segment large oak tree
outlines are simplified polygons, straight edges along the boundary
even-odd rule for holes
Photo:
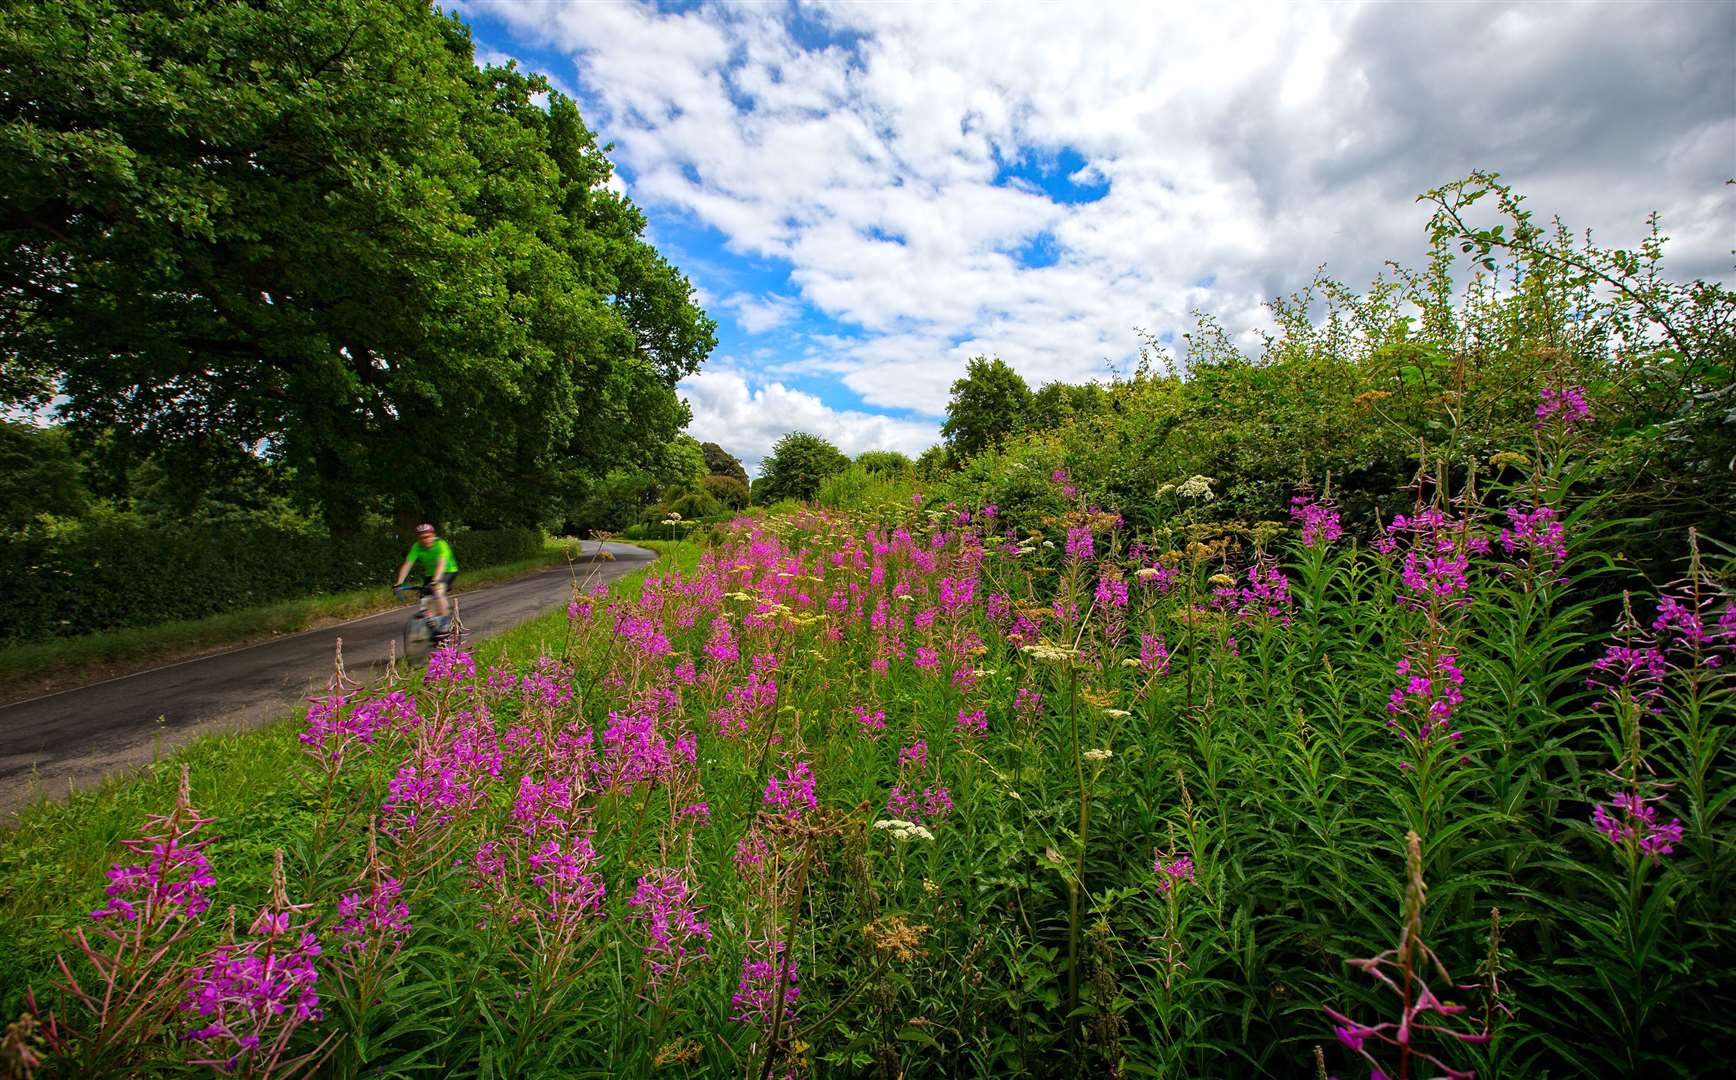
[[[548,519],[607,467],[646,461],[684,425],[688,414],[673,387],[710,353],[715,325],[694,303],[690,283],[643,239],[644,215],[607,185],[612,168],[570,100],[513,68],[476,68],[467,29],[418,0],[68,0],[0,5],[0,393],[9,404],[58,398],[71,430],[192,474],[239,448],[280,461],[333,530],[344,531],[366,510],[527,523]]]

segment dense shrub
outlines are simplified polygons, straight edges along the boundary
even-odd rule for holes
[[[1658,236],[1632,252],[1607,250],[1535,228],[1510,192],[1485,176],[1434,192],[1436,242],[1426,271],[1397,268],[1361,293],[1323,275],[1305,290],[1270,305],[1276,329],[1251,353],[1207,317],[1177,357],[1153,340],[1138,369],[1099,388],[1076,388],[1078,401],[1052,413],[1060,422],[1011,441],[953,441],[955,459],[969,445],[985,445],[949,477],[927,453],[925,478],[949,481],[944,493],[963,503],[996,503],[1020,526],[1053,512],[1031,475],[1063,468],[1083,498],[1117,508],[1132,523],[1154,528],[1176,520],[1230,522],[1284,519],[1296,490],[1331,484],[1347,522],[1363,529],[1410,506],[1417,472],[1444,468],[1461,488],[1520,476],[1540,451],[1533,441],[1541,395],[1577,388],[1588,411],[1571,433],[1590,487],[1607,495],[1599,510],[1607,519],[1632,519],[1630,553],[1666,575],[1689,525],[1726,540],[1736,534],[1736,379],[1736,295],[1713,281],[1672,282],[1665,276]],[[956,390],[949,425],[970,432],[1015,428],[1027,419],[1016,392],[992,393],[1012,381],[998,367],[978,364]],[[1468,203],[1482,197],[1505,220],[1503,233],[1466,221]],[[1207,478],[1211,498],[1177,500],[1176,486],[1195,477]]]
[[[859,462],[827,478],[820,486],[814,497],[815,504],[832,509],[869,509],[890,505],[908,505],[918,486],[911,471],[874,472]]]
[[[665,515],[678,515],[682,518],[702,518],[720,515],[725,509],[722,503],[707,491],[701,490],[683,493],[666,504],[659,512],[658,519]]]
[[[870,450],[858,455],[854,462],[870,474],[875,475],[881,474],[908,475],[913,473],[915,468],[914,462],[906,455],[898,451],[882,450]]]
[[[203,617],[267,603],[388,583],[409,546],[409,540],[385,532],[337,540],[321,532],[254,527],[170,527],[147,524],[133,515],[106,513],[65,525],[41,521],[0,548],[0,578],[9,584],[0,594],[0,640],[33,640]],[[462,531],[449,537],[461,566],[467,570],[532,558],[542,549],[543,535],[536,529]]]
[[[737,510],[747,507],[749,500],[749,488],[747,483],[732,476],[713,473],[704,478],[701,482],[702,489],[726,509]]]
[[[677,524],[666,524],[666,518],[638,522],[630,526],[621,533],[621,538],[628,541],[641,540],[679,540],[702,533],[706,527],[726,523],[735,517],[734,511],[701,516],[697,515],[690,517],[684,515]]]

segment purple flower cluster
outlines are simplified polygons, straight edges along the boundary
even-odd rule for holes
[[[485,793],[471,782],[471,777],[455,748],[448,747],[441,752],[430,752],[402,766],[388,784],[388,797],[382,802],[382,810],[392,818],[391,829],[422,824],[449,822],[478,803]]]
[[[1630,642],[1626,644],[1609,643],[1605,647],[1604,654],[1592,663],[1592,673],[1586,677],[1586,686],[1591,689],[1602,688],[1613,695],[1625,690],[1635,701],[1648,702],[1662,694],[1662,683],[1668,669],[1664,656],[1657,648],[1643,642]]]
[[[885,713],[883,709],[877,709],[870,711],[866,705],[859,705],[854,708],[854,713],[859,733],[870,739],[877,739],[886,731],[886,724]]]
[[[955,719],[955,731],[960,734],[976,736],[985,736],[987,732],[987,723],[985,710],[981,709],[969,710],[960,708]]]
[[[1660,822],[1656,807],[1652,804],[1661,801],[1661,796],[1646,798],[1635,792],[1613,792],[1609,803],[1595,806],[1592,818],[1593,825],[1617,847],[1636,842],[1640,852],[1656,861],[1673,852],[1673,845],[1682,841],[1684,833],[1679,819],[1673,818],[1667,823]]]
[[[1261,562],[1247,568],[1246,583],[1234,594],[1235,611],[1238,618],[1247,619],[1264,617],[1288,626],[1291,601],[1288,578],[1276,565],[1268,562]]]
[[[799,819],[804,812],[817,809],[814,778],[807,761],[799,761],[780,775],[774,774],[767,779],[762,801],[765,806],[777,808],[793,819]]]
[[[596,774],[601,784],[610,789],[627,788],[644,781],[654,781],[667,776],[674,766],[670,745],[658,732],[655,718],[650,712],[639,711],[629,713],[609,712],[609,724],[602,734],[602,752],[597,761]]]
[[[930,757],[928,744],[922,739],[900,749],[898,760],[899,781],[891,788],[886,808],[890,817],[920,824],[945,818],[953,811],[954,805],[948,789],[939,783],[938,770],[934,775],[935,782],[928,782]]]
[[[290,1033],[300,1024],[323,1019],[317,990],[318,972],[313,961],[322,953],[316,936],[312,932],[282,933],[288,912],[262,912],[254,926],[266,936],[240,943],[218,946],[190,973],[181,1009],[196,1014],[204,1023],[187,1033],[187,1040],[208,1045],[224,1044],[221,1068],[232,1072],[249,1054],[280,1052]]]
[[[732,1019],[769,1030],[778,1009],[778,987],[782,984],[782,1015],[786,1025],[795,1019],[794,1007],[799,995],[797,962],[792,954],[787,957],[783,942],[750,942],[736,991],[731,997]]]
[[[1557,426],[1562,434],[1571,434],[1579,424],[1590,418],[1590,410],[1584,398],[1584,387],[1575,386],[1558,390],[1547,386],[1541,390],[1535,412],[1534,428],[1541,430],[1548,426]]]
[[[705,655],[716,665],[734,663],[740,659],[740,651],[729,619],[723,615],[717,615],[711,622],[712,633],[704,648]]]
[[[1426,742],[1451,722],[1455,709],[1466,699],[1461,689],[1465,678],[1453,655],[1441,654],[1435,658],[1432,671],[1426,660],[1401,659],[1396,666],[1396,673],[1403,682],[1390,690],[1387,709],[1392,718],[1408,715],[1416,719],[1415,731],[1400,725],[1396,719],[1388,719],[1388,726],[1393,727],[1402,738]],[[1462,732],[1454,730],[1447,737],[1456,742],[1462,739]]]
[[[1505,511],[1510,524],[1499,532],[1499,540],[1505,552],[1511,557],[1523,558],[1534,569],[1541,568],[1546,564],[1551,569],[1559,568],[1566,560],[1565,525],[1559,519],[1555,507],[1544,505],[1527,510],[1523,507],[1510,507]]]
[[[941,608],[950,616],[957,617],[974,603],[977,582],[974,576],[968,577],[942,577],[938,583]]]
[[[1071,527],[1068,531],[1065,547],[1065,555],[1070,562],[1083,563],[1091,561],[1094,557],[1094,538],[1091,530],[1086,527]]]
[[[1154,872],[1159,893],[1168,893],[1173,888],[1183,882],[1191,883],[1195,881],[1195,866],[1190,854],[1173,851],[1169,853],[1157,852],[1154,862]]]
[[[528,864],[532,871],[531,883],[543,891],[548,911],[558,922],[569,924],[589,915],[600,913],[607,889],[602,877],[593,871],[599,860],[588,835],[565,840],[550,838],[528,858]]]
[[[436,684],[456,684],[475,677],[476,668],[473,656],[457,647],[448,646],[435,650],[429,657],[426,677],[429,682]]]
[[[1064,496],[1071,499],[1078,493],[1076,487],[1071,480],[1067,470],[1063,468],[1055,468],[1051,474],[1051,482],[1060,487]]]
[[[921,824],[946,818],[953,811],[954,807],[948,788],[936,785],[925,786],[919,793],[913,788],[907,791],[900,785],[893,785],[885,808],[891,817]]]
[[[1659,598],[1657,613],[1651,625],[1662,650],[1678,655],[1694,653],[1702,667],[1719,668],[1725,661],[1721,652],[1736,649],[1736,603],[1719,593],[1710,593],[1698,601],[1691,596],[1664,595]],[[1721,603],[1723,609],[1714,616],[1714,611]]]
[[[1140,669],[1146,672],[1159,675],[1167,674],[1169,668],[1170,654],[1162,635],[1140,634],[1141,647],[1138,660]]]
[[[1094,594],[1094,599],[1100,608],[1117,609],[1126,608],[1129,597],[1127,581],[1118,576],[1104,576],[1099,579]]]
[[[146,858],[144,864],[114,864],[108,869],[107,905],[90,913],[92,920],[101,921],[112,918],[129,923],[142,922],[150,930],[172,917],[197,919],[211,907],[205,890],[216,884],[211,866],[203,850],[211,839],[194,839],[213,819],[201,817],[190,803],[185,766],[176,807],[167,815],[149,817],[139,836],[121,841],[134,855]]]
[[[395,951],[412,930],[409,907],[401,898],[401,882],[387,874],[374,881],[368,893],[348,892],[339,901],[339,920],[333,932],[344,940],[342,948],[347,951],[360,951],[377,941],[386,949]]]
[[[1329,504],[1316,502],[1309,495],[1297,495],[1291,499],[1290,517],[1301,525],[1303,545],[1311,549],[1321,546],[1328,546],[1343,536],[1339,511]]]
[[[694,889],[682,872],[670,869],[655,871],[639,878],[635,892],[628,900],[630,921],[645,923],[647,938],[643,953],[653,978],[660,978],[669,973],[678,973],[691,952],[702,958],[705,953],[704,942],[711,940],[712,933],[707,921],[699,917],[704,908],[694,903]]]
[[[1446,551],[1420,552],[1414,548],[1406,552],[1403,565],[1402,580],[1412,600],[1423,601],[1431,599],[1452,602],[1464,597],[1469,587],[1467,572],[1469,560],[1465,551],[1455,546],[1449,546]]]

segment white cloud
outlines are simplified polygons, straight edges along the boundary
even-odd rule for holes
[[[745,332],[750,335],[757,335],[791,322],[799,313],[799,303],[792,298],[773,294],[759,297],[744,293],[736,293],[722,301],[721,306],[731,309]]]
[[[776,441],[789,431],[805,431],[824,437],[852,457],[870,449],[894,449],[914,456],[938,441],[938,426],[859,411],[831,409],[816,396],[773,381],[754,384],[739,371],[722,368],[705,370],[679,384],[694,413],[689,433],[699,440],[716,442],[741,459],[751,475],[757,473],[761,462]]]
[[[802,303],[862,332],[764,374],[836,377],[871,405],[940,414],[950,382],[974,353],[1000,354],[1034,382],[1091,377],[1136,355],[1135,326],[1180,334],[1200,308],[1244,338],[1267,323],[1261,302],[1304,285],[1319,263],[1353,285],[1368,281],[1387,258],[1418,259],[1426,216],[1414,195],[1480,167],[1501,170],[1538,208],[1615,244],[1637,241],[1649,209],[1662,211],[1677,274],[1729,277],[1736,193],[1721,182],[1736,171],[1736,69],[1727,63],[1736,11],[1731,5],[1294,5],[814,4],[801,13],[853,42],[812,49],[798,44],[780,5],[713,6],[667,14],[649,5],[472,0],[528,40],[571,56],[592,122],[635,176],[634,196],[654,212],[681,212],[717,229],[733,252],[787,262],[797,296],[728,297],[749,334],[783,325]],[[1065,147],[1084,158],[1075,180],[1109,186],[1097,201],[1067,204],[1026,183],[994,183],[1003,162],[1050,162]],[[1017,252],[1035,242],[1054,252],[1053,266],[1023,266]],[[1442,49],[1441,41],[1482,42],[1477,49]],[[769,380],[754,395],[788,392]]]

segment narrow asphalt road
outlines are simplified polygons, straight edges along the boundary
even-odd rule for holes
[[[90,787],[116,772],[143,764],[198,735],[261,725],[291,710],[330,681],[335,645],[342,638],[346,671],[364,682],[383,667],[392,643],[399,642],[409,609],[399,609],[0,707],[0,815],[8,815],[45,794],[62,795],[72,788]],[[563,566],[457,595],[461,620],[472,637],[501,632],[566,603],[573,573]],[[640,568],[656,556],[648,550],[620,543],[603,544],[614,560],[596,558],[597,544],[587,543],[575,570],[581,581],[608,581]]]

